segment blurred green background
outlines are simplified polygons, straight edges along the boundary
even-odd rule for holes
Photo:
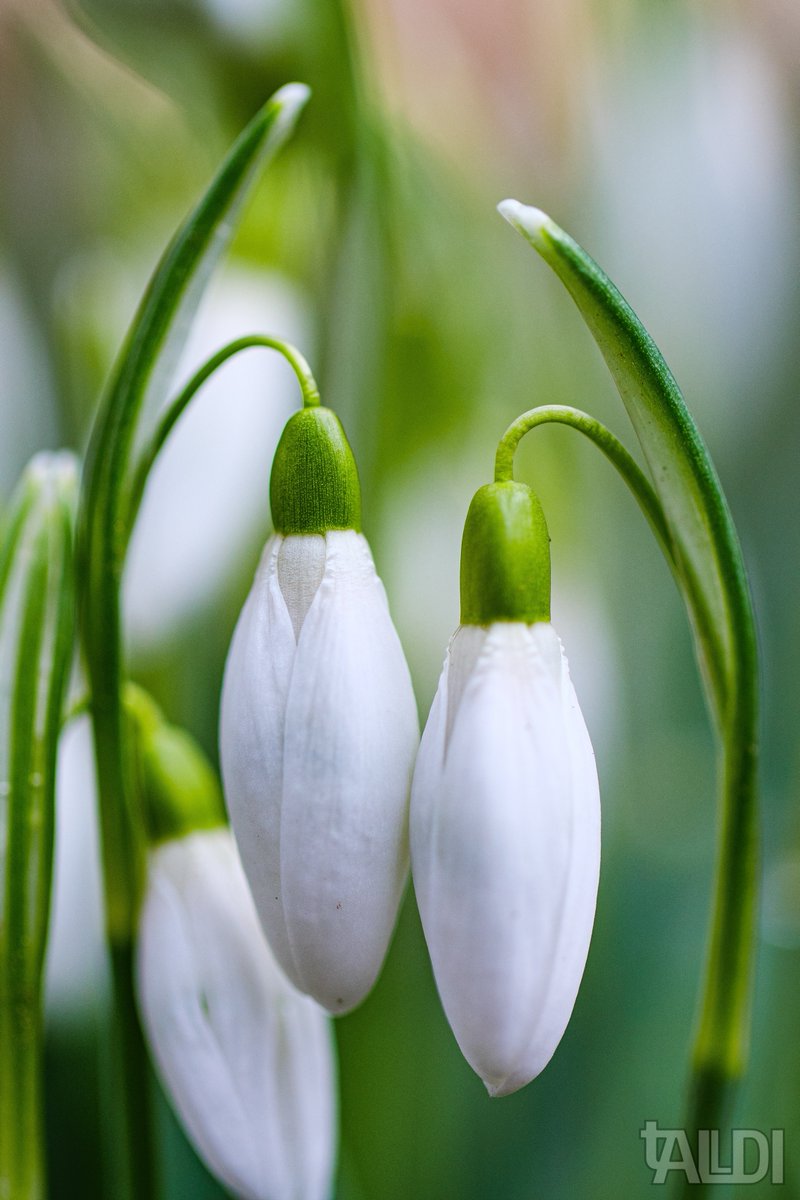
[[[299,342],[349,433],[363,478],[365,525],[409,659],[424,721],[457,613],[460,528],[473,490],[490,479],[496,439],[520,411],[546,401],[586,407],[634,445],[601,359],[560,285],[493,211],[506,194],[542,207],[586,246],[622,289],[665,353],[709,444],[740,531],[754,591],[763,661],[763,885],[752,1065],[737,1102],[738,1127],[786,1130],[785,1198],[800,1196],[800,827],[798,813],[798,431],[800,8],[777,0],[561,0],[181,0],[1,0],[0,17],[0,491],[4,499],[37,447],[84,446],[101,383],[157,256],[239,129],[277,85],[306,80],[314,95],[292,143],[266,177],[206,301],[180,374],[236,334],[267,330]],[[411,893],[381,979],[362,1009],[337,1023],[343,1098],[338,1200],[392,1200],[396,1197],[613,1198],[651,1191],[639,1130],[647,1119],[679,1125],[708,915],[714,841],[714,748],[681,603],[638,511],[599,455],[564,429],[532,435],[519,456],[520,475],[539,490],[553,535],[554,622],[564,641],[597,754],[604,805],[603,863],[597,923],[584,984],[565,1039],[546,1073],[516,1096],[492,1102],[459,1054],[438,1002]],[[154,475],[133,550],[125,593],[132,673],[216,756],[217,705],[225,651],[269,524],[266,481],[281,423],[299,400],[288,367],[254,352],[225,370],[197,403]],[[53,1200],[103,1196],[100,1128],[115,1103],[103,1086],[107,983],[99,930],[96,848],[86,730],[75,727],[64,746],[59,800],[60,842],[48,1009],[48,1123]],[[220,1196],[162,1103],[165,1197],[198,1200]],[[768,1181],[739,1189],[754,1200],[774,1189]]]

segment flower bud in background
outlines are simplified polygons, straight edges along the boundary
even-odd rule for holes
[[[407,804],[419,733],[416,708],[409,672],[361,526],[360,489],[352,453],[336,415],[322,407],[306,407],[289,419],[273,464],[270,493],[275,535],[269,539],[235,632],[226,667],[221,710],[220,747],[227,805],[256,907],[278,961],[294,984],[336,1014],[357,1006],[373,985],[387,950],[408,869]]]
[[[539,502],[527,486],[503,481],[480,489],[470,507],[461,548],[461,623],[451,641],[417,761],[411,803],[412,868],[421,917],[442,1004],[462,1052],[494,1097],[511,1093],[533,1079],[550,1060],[569,1021],[587,956],[595,910],[600,854],[599,792],[592,748],[569,677],[561,644],[549,621],[550,568],[548,534]]]
[[[329,1019],[313,1001],[295,991],[280,971],[262,934],[232,836],[225,826],[218,780],[196,744],[183,732],[166,724],[155,706],[137,689],[128,689],[127,706],[131,716],[151,845],[137,951],[137,992],[143,1025],[163,1086],[199,1156],[232,1194],[245,1200],[323,1200],[330,1195],[336,1133],[335,1062]]]

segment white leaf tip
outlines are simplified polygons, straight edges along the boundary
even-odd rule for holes
[[[261,112],[261,120],[266,122],[264,128],[268,131],[266,145],[275,149],[291,136],[311,93],[311,89],[306,83],[284,83],[267,101]]]
[[[543,231],[547,228],[554,228],[554,223],[548,215],[536,207],[525,205],[514,199],[507,199],[500,202],[497,206],[498,212],[517,230],[537,245],[543,245]]]
[[[283,86],[274,93],[261,111],[262,120],[267,121],[268,135],[268,145],[275,147],[279,145],[291,135],[301,113],[311,94],[311,90],[306,84],[299,82],[291,82]]]
[[[274,103],[288,110],[297,111],[306,104],[311,94],[311,89],[307,84],[300,82],[290,82],[277,90],[272,98]]]

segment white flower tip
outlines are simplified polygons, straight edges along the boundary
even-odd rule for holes
[[[546,228],[555,229],[555,224],[549,216],[541,210],[532,206],[527,206],[514,199],[505,199],[497,205],[497,210],[514,228],[532,241],[536,246],[543,247],[545,243],[543,234]]]
[[[495,1085],[484,1080],[485,1087],[488,1093],[489,1097],[493,1099],[502,1097],[511,1093],[518,1089],[506,1087],[506,1081],[500,1084]]]
[[[508,1076],[498,1082],[493,1082],[483,1079],[484,1084],[491,1099],[501,1098],[515,1093],[532,1081],[539,1072],[529,1076],[523,1073],[516,1073]]]

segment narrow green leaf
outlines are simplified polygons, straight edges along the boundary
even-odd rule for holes
[[[544,213],[508,200],[500,206],[501,212],[556,272],[572,296],[606,360],[636,432],[667,519],[677,561],[691,600],[692,617],[716,718],[722,725],[730,712],[730,695],[737,690],[742,670],[754,672],[755,652],[751,606],[738,540],[711,458],[663,356],[627,302],[593,259]]]
[[[124,507],[138,445],[146,440],[153,417],[164,401],[174,365],[213,267],[234,233],[237,217],[259,170],[287,139],[310,93],[303,84],[289,84],[272,97],[238,138],[202,199],[173,238],[151,280],[114,369],[93,430],[85,471],[79,525],[82,625],[97,728],[97,748],[101,793],[109,928],[129,938],[137,901],[138,875],[135,835],[128,827],[133,818],[126,808],[119,692],[122,678],[119,596],[126,540]]]
[[[115,1092],[120,1098],[125,1130],[113,1139],[119,1168],[113,1187],[117,1200],[134,1200],[154,1193],[155,1179],[148,1067],[133,995],[133,941],[144,870],[145,833],[130,780],[133,764],[120,702],[124,679],[120,589],[129,530],[126,519],[137,459],[152,437],[177,358],[214,265],[234,233],[239,214],[260,169],[287,139],[309,94],[304,84],[290,84],[275,94],[238,138],[201,200],[174,237],[151,279],[102,399],[87,455],[78,526],[78,579],[82,638],[91,690],[96,764],[99,788],[106,920],[114,985],[117,1046]]]
[[[43,1195],[40,1077],[41,1063],[41,990],[51,891],[56,759],[64,696],[74,641],[73,520],[77,497],[77,466],[71,454],[38,455],[29,466],[13,500],[0,552],[0,1194],[33,1200]]]
[[[555,271],[571,294],[606,361],[638,437],[667,523],[674,563],[694,632],[708,697],[722,743],[719,845],[711,936],[695,1047],[691,1122],[694,1127],[718,1128],[731,1084],[743,1071],[747,1056],[754,955],[757,888],[757,744],[758,673],[754,618],[738,537],[711,459],[674,379],[656,345],[623,297],[594,260],[544,213],[509,199],[499,206],[501,212]]]

